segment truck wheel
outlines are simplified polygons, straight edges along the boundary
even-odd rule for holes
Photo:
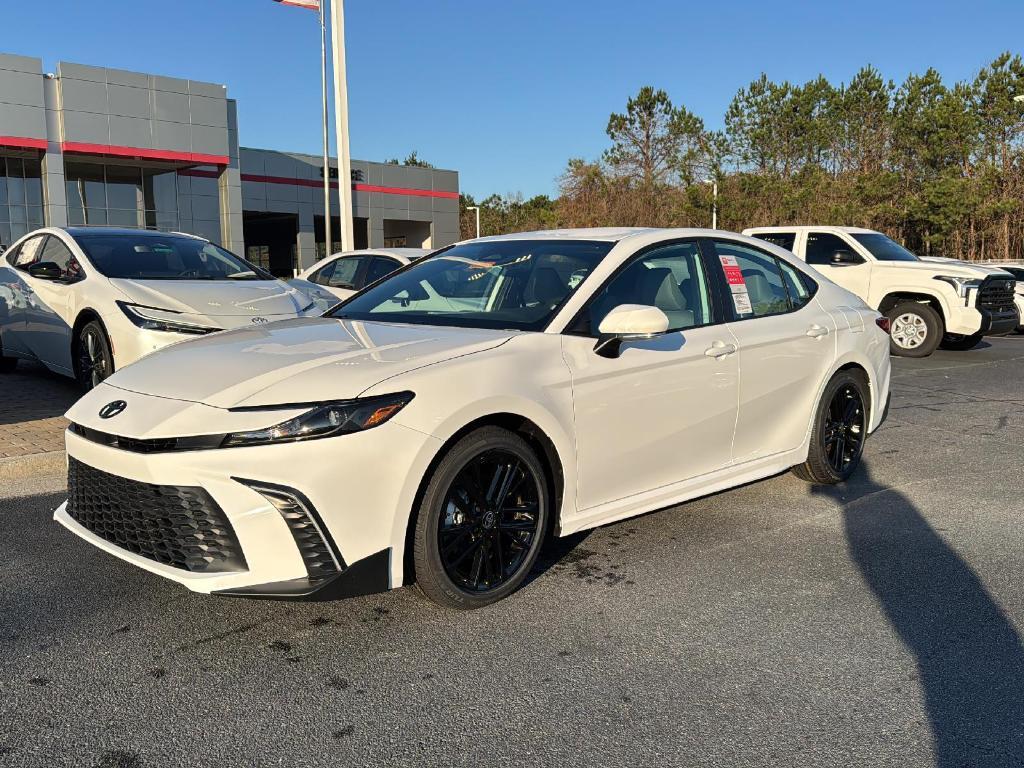
[[[867,434],[869,409],[869,386],[862,372],[855,370],[844,370],[838,372],[827,384],[817,408],[806,462],[791,469],[797,477],[809,482],[821,484],[834,484],[847,480],[856,469],[861,459]]]
[[[943,331],[943,323],[941,317],[933,308],[926,304],[908,301],[898,305],[886,313],[891,322],[890,337],[890,350],[893,355],[919,358],[931,355],[942,339]]]
[[[972,349],[980,342],[983,337],[983,333],[979,333],[971,335],[949,334],[948,333],[943,336],[940,346],[943,349],[953,351],[966,351]]]

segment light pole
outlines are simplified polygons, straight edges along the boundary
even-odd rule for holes
[[[712,220],[712,229],[717,231],[717,211],[718,189],[717,179],[704,179],[703,183],[712,185],[713,197]]]
[[[475,211],[476,239],[480,237],[480,206],[467,206],[466,209],[468,211]]]
[[[331,22],[334,84],[335,129],[337,137],[336,146],[339,170],[338,175],[340,224],[340,238],[342,251],[353,250],[352,188],[348,115],[347,80],[346,74],[344,28],[344,11],[343,0],[331,0]],[[324,215],[330,216],[329,209]]]

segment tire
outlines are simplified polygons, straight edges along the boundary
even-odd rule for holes
[[[982,339],[984,335],[983,332],[971,335],[945,334],[940,343],[940,348],[951,351],[966,351],[974,348]]]
[[[819,484],[834,484],[845,481],[853,474],[860,462],[867,434],[870,400],[868,383],[862,372],[851,370],[838,372],[828,383],[818,404],[811,435],[808,457],[803,464],[793,467],[794,474],[806,481]],[[836,424],[840,415],[848,418],[841,433],[837,432]],[[855,446],[850,448],[851,439],[856,436]],[[841,452],[842,462],[834,460]]]
[[[74,350],[74,360],[76,377],[83,390],[88,391],[96,386],[114,372],[114,363],[111,347],[103,325],[96,319],[85,324],[76,336]]]
[[[890,351],[893,355],[917,358],[926,357],[932,354],[942,339],[944,330],[942,318],[931,306],[917,302],[908,301],[899,304],[886,313],[891,323],[890,336]]]
[[[534,450],[518,435],[500,427],[484,427],[466,435],[452,446],[433,471],[419,505],[414,535],[414,562],[417,587],[426,597],[445,607],[463,610],[480,608],[503,599],[522,585],[538,556],[547,529],[551,503],[544,467]],[[501,502],[501,487],[507,486]]]

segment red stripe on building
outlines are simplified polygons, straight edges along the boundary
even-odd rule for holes
[[[376,192],[388,194],[438,198],[459,199],[459,192],[388,187],[358,183],[352,183],[353,191]],[[243,173],[240,180],[261,183],[267,183],[318,188],[323,188],[323,181],[314,179],[299,179],[288,177],[269,176]],[[338,188],[337,182],[330,182],[330,186],[333,190]]]
[[[48,143],[46,139],[10,136],[0,136],[0,146],[11,148],[26,149],[46,150]]]
[[[165,150],[160,150],[76,142],[64,142],[62,148],[65,153],[99,155],[140,159],[227,166],[229,161],[228,156]]]

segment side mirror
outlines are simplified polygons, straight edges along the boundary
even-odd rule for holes
[[[832,257],[832,264],[839,265],[853,265],[862,263],[862,259],[856,254],[850,251],[841,250],[835,252]]]
[[[666,314],[660,309],[654,306],[631,304],[623,304],[612,309],[601,322],[598,329],[599,335],[594,351],[602,357],[615,358],[619,356],[622,342],[630,340],[647,339],[663,334],[668,330],[669,320]]]
[[[60,266],[53,262],[39,262],[28,267],[28,274],[33,277],[46,280],[59,280],[63,277],[63,272]]]

